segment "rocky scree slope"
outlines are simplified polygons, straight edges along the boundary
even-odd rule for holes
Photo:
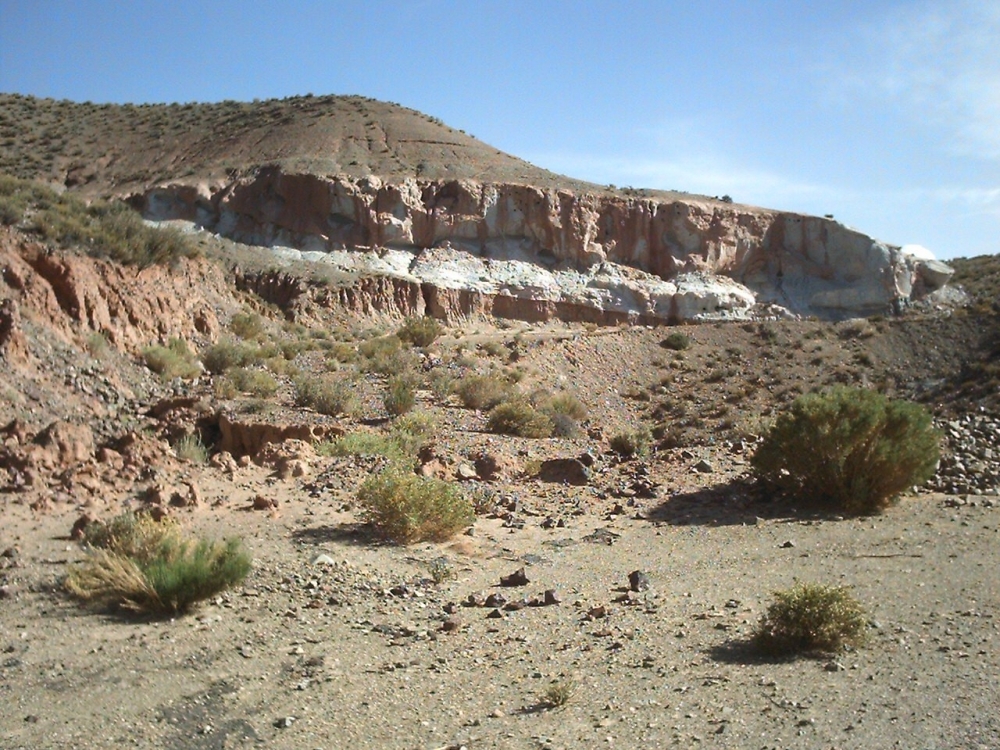
[[[304,97],[255,103],[120,106],[80,104],[7,96],[0,132],[13,147],[0,168],[24,176],[41,177],[90,194],[126,198],[150,219],[183,219],[238,241],[273,248],[281,257],[319,261],[360,276],[383,276],[393,299],[406,300],[404,312],[453,318],[483,313],[512,318],[654,323],[752,316],[763,302],[793,313],[838,318],[889,311],[941,289],[952,272],[944,264],[916,259],[830,219],[750,207],[690,194],[614,190],[557,176],[499,151],[416,111],[359,97]],[[35,136],[24,136],[23,122],[36,123]],[[266,289],[274,279],[253,282]]]

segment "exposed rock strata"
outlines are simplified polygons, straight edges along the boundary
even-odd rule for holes
[[[173,268],[156,266],[140,269],[80,255],[50,253],[40,244],[24,241],[8,230],[0,230],[0,300],[12,300],[4,305],[9,314],[0,313],[0,330],[6,325],[10,330],[8,346],[19,346],[18,330],[20,318],[44,323],[69,341],[89,332],[100,332],[117,348],[128,350],[174,336],[189,337],[198,332],[212,338],[218,333],[219,325],[212,298],[221,295],[226,286],[223,273],[210,262],[182,260]],[[204,293],[191,293],[202,288]]]
[[[795,312],[839,316],[884,311],[941,287],[950,275],[943,264],[914,258],[832,220],[702,199],[674,200],[576,193],[516,184],[489,184],[466,180],[385,182],[377,178],[324,177],[265,168],[250,176],[214,188],[186,186],[159,187],[133,199],[151,219],[186,219],[238,241],[273,247],[286,256],[326,262],[355,273],[392,276],[392,298],[397,306],[443,316],[477,310],[515,317],[667,321],[744,316],[756,302],[775,303]],[[448,305],[433,302],[434,293],[448,298]]]

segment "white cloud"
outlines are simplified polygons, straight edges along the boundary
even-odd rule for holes
[[[949,132],[953,142],[948,144],[953,152],[1000,161],[1000,32],[1000,5],[993,0],[960,0],[956,2],[923,2],[909,5],[863,28],[862,49],[851,56],[845,81],[905,109],[913,119],[926,119]]]

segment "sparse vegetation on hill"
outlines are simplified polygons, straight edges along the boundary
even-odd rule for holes
[[[19,226],[43,240],[64,248],[77,248],[95,257],[112,259],[125,264],[143,266],[160,263],[169,263],[184,257],[193,257],[199,254],[198,249],[178,230],[167,227],[155,227],[145,224],[140,216],[125,204],[118,202],[95,201],[88,204],[79,197],[66,193],[60,194],[40,184],[0,174],[0,223]]]

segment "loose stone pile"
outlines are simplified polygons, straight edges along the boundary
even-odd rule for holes
[[[987,495],[1000,495],[1000,419],[981,413],[966,415],[957,419],[938,422],[937,426],[943,435],[942,446],[942,456],[936,475],[925,485],[928,489],[955,495],[966,494]]]

